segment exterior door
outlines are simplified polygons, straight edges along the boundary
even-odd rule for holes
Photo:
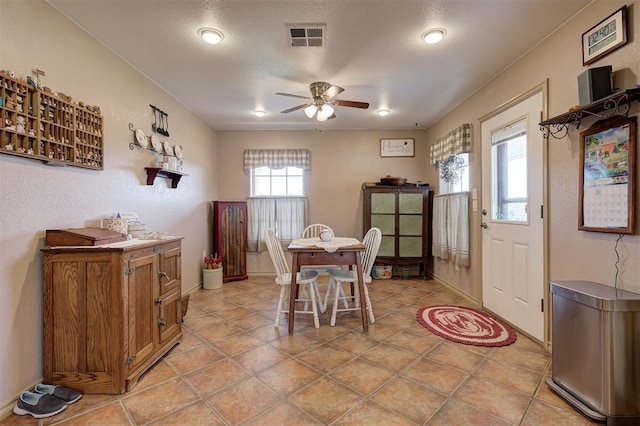
[[[483,306],[540,341],[544,340],[544,318],[542,306],[545,285],[543,200],[544,196],[544,140],[537,124],[540,120],[543,107],[543,94],[540,90],[481,123],[482,142],[482,230]]]

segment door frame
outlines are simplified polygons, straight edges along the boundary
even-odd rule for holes
[[[549,202],[548,179],[548,138],[546,133],[543,133],[543,151],[542,155],[543,169],[542,195],[543,205],[543,261],[543,299],[544,303],[543,322],[543,349],[550,351],[550,338],[551,300],[549,286],[549,254],[548,239]],[[540,121],[545,120],[548,116],[548,78],[543,82],[504,103],[487,114],[481,116],[478,120],[478,130],[484,122],[500,114],[526,99],[538,93],[542,92],[542,114]],[[482,233],[476,245],[476,250],[480,255],[479,270],[478,275],[480,279],[482,289],[484,285],[482,278],[483,274],[482,247]],[[478,140],[478,162],[480,171],[477,175],[481,183],[483,174],[482,165],[482,135],[479,131]],[[482,184],[478,185],[479,199],[482,199]],[[483,217],[479,216],[479,221],[475,224],[479,227]],[[480,300],[484,307],[483,295],[481,290]],[[526,334],[520,330],[517,331]]]

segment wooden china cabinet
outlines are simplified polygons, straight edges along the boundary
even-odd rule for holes
[[[133,388],[141,376],[175,345],[182,340],[181,277],[181,237],[155,241],[127,241],[94,247],[66,246],[47,247],[43,248],[44,302],[44,382],[66,386],[88,394],[120,394]]]
[[[372,227],[378,227],[382,233],[381,245],[376,258],[376,263],[392,266],[393,276],[401,278],[426,277],[431,273],[432,262],[431,253],[432,195],[428,185],[420,186],[413,184],[407,184],[400,186],[392,186],[370,183],[364,183],[363,187],[364,203],[363,234]]]
[[[223,282],[238,280],[243,280],[248,279],[246,261],[247,233],[247,206],[246,202],[240,201],[235,202],[227,201],[212,201],[213,227],[213,252],[222,257],[223,265]]]

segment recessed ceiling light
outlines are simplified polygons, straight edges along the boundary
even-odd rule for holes
[[[198,34],[206,43],[213,44],[217,44],[221,42],[224,38],[224,34],[220,31],[216,29],[212,28],[202,28],[198,30]]]
[[[386,116],[390,114],[390,111],[386,109],[381,109],[377,111],[377,114],[382,117]]]
[[[425,32],[421,35],[421,39],[426,43],[429,44],[434,44],[438,43],[443,39],[447,32],[443,29],[432,29]]]
[[[263,117],[267,114],[266,111],[262,110],[255,110],[254,109],[253,114],[258,117]]]

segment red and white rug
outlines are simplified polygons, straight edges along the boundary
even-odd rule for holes
[[[418,322],[434,334],[455,342],[469,345],[482,346],[503,346],[511,344],[516,341],[517,337],[515,330],[510,326],[482,311],[467,307],[439,305],[419,309],[416,315]]]

